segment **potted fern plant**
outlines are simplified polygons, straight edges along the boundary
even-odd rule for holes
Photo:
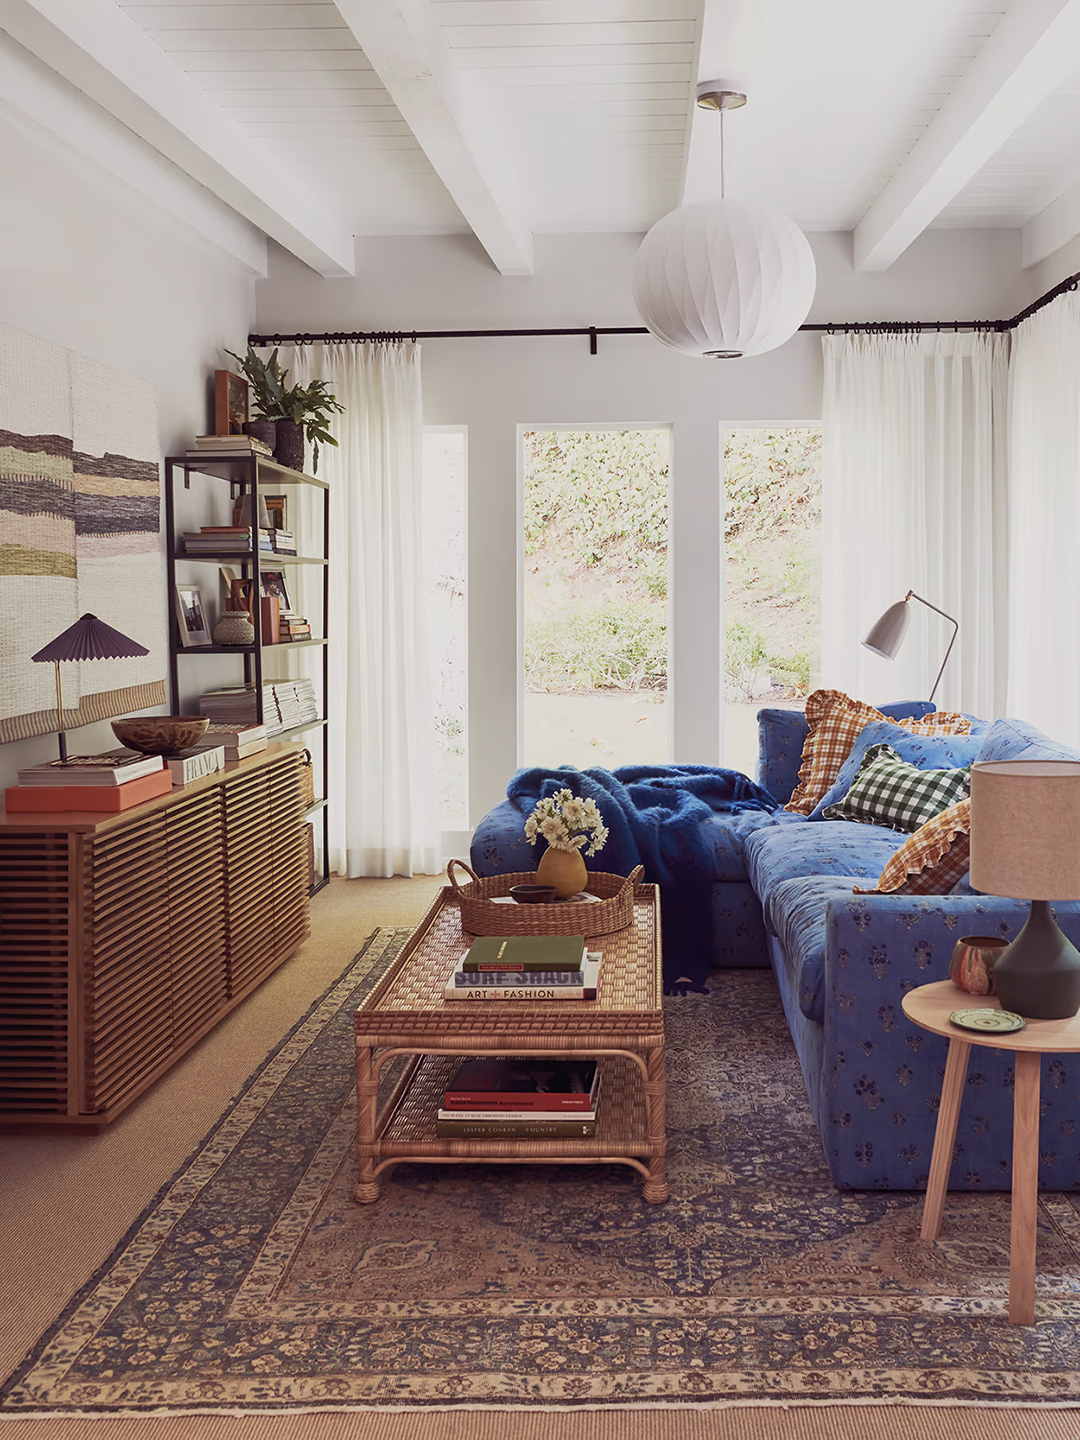
[[[333,413],[344,413],[344,408],[328,390],[326,381],[317,378],[306,385],[287,385],[288,371],[280,365],[277,347],[265,362],[250,346],[245,357],[226,351],[236,362],[251,388],[257,421],[273,422],[275,426],[274,455],[280,464],[299,470],[304,468],[304,437],[313,447],[313,473],[317,473],[320,445],[338,446],[338,441],[329,433],[328,424]]]

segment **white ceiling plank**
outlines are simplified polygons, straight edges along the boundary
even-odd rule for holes
[[[148,30],[144,32],[166,54],[182,53],[261,54],[294,50],[317,52],[340,50],[351,51],[357,48],[356,41],[345,25],[332,29],[323,28],[188,30]]]
[[[231,119],[192,82],[112,0],[0,0],[0,24],[14,39],[251,222],[324,276],[354,274],[353,235],[329,212],[325,202],[312,191],[301,169],[291,173],[259,151]]]
[[[5,34],[0,31],[0,102],[16,110],[169,215],[230,256],[250,275],[264,278],[268,274],[266,237],[250,223],[142,141],[135,134]]]
[[[582,0],[502,0],[496,5],[490,0],[433,0],[432,13],[443,27],[485,25],[491,23],[528,24],[572,23],[582,19]],[[588,18],[590,22],[622,21],[695,20],[698,7],[697,0],[588,0]]]
[[[220,73],[238,74],[255,71],[264,78],[267,73],[286,75],[291,72],[350,73],[371,74],[371,65],[359,48],[330,52],[281,50],[269,53],[233,52],[215,53],[210,50],[196,53],[174,50],[170,52],[171,60],[188,74],[202,76]]]
[[[1040,262],[1080,234],[1080,183],[1077,183],[1024,225],[1021,234],[1022,266],[1028,268]]]
[[[446,35],[451,48],[520,47],[563,45],[587,45],[681,43],[692,43],[694,38],[694,21],[648,21],[591,23],[583,22],[561,25],[500,25],[472,26],[449,30]]]
[[[685,110],[687,89],[691,68],[688,64],[643,66],[631,65],[615,65],[543,67],[505,67],[496,71],[467,71],[475,89],[534,89],[544,90],[548,87],[578,86],[584,94],[592,96],[594,107],[610,97],[610,87],[635,83],[676,85]]]
[[[686,42],[677,44],[598,45],[471,48],[467,45],[455,49],[455,57],[462,69],[489,69],[507,67],[587,66],[631,63],[635,64],[674,63],[688,66],[693,57],[692,43]]]
[[[146,31],[237,28],[244,29],[323,27],[335,28],[341,25],[341,17],[331,0],[323,0],[319,3],[262,3],[207,5],[160,5],[128,4],[121,1],[121,9]]]
[[[855,268],[864,271],[884,271],[946,206],[1075,65],[1080,51],[1080,0],[1026,0],[1010,7],[896,175],[865,213],[854,233]]]
[[[464,218],[500,272],[505,275],[532,274],[532,237],[505,157],[494,148],[500,141],[471,109],[463,81],[427,0],[337,0],[338,9]]]

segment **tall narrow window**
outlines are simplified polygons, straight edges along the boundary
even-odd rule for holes
[[[670,748],[666,701],[668,665],[668,513],[669,435],[666,429],[533,430],[524,434],[524,765],[616,766],[668,761]]]
[[[725,765],[755,775],[758,751],[756,710],[764,704],[799,704],[820,678],[821,517],[821,429],[817,427],[730,429],[725,436]]]
[[[423,449],[423,569],[439,761],[437,798],[443,831],[469,830],[467,754],[466,467],[466,432],[462,427],[425,427]]]

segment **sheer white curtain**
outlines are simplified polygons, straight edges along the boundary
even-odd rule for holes
[[[422,454],[422,401],[419,345],[370,341],[364,344],[283,347],[281,359],[299,382],[321,377],[346,410],[330,426],[340,448],[320,448],[319,474],[331,487],[329,724],[330,728],[330,857],[332,870],[352,877],[436,873],[442,866],[435,790],[434,723],[421,588],[420,497]],[[322,495],[304,486],[295,499],[309,512]],[[310,610],[315,604],[308,576],[304,602]],[[300,522],[308,535],[312,516],[302,513]]]
[[[1009,518],[1010,572],[1008,714],[1023,717],[1051,735],[1074,745],[1080,744],[1080,386],[1080,293],[1064,294],[1013,331],[1010,371],[1010,495]]]
[[[824,336],[822,680],[870,702],[928,697],[952,632],[951,624],[913,600],[908,634],[894,662],[872,655],[860,642],[880,613],[911,590],[960,621],[958,637],[934,701],[941,708],[958,708],[986,716],[1004,713],[1006,600],[1005,573],[1007,342],[1003,335],[981,334],[849,334]]]

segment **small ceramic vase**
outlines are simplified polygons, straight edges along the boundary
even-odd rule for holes
[[[557,899],[566,899],[584,889],[588,879],[588,873],[580,850],[561,850],[549,845],[539,862],[536,874],[538,884],[554,886]]]
[[[954,946],[950,960],[949,977],[961,989],[970,994],[981,996],[995,993],[993,974],[994,964],[1009,943],[1000,937],[968,936],[959,939]]]
[[[227,645],[251,645],[255,638],[254,627],[246,610],[226,610],[214,628],[213,639],[216,644]]]

